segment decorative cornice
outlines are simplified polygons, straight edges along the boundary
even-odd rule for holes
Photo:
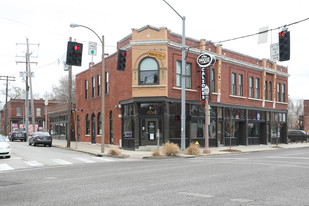
[[[268,73],[275,74],[279,76],[287,77],[291,76],[289,74],[276,70],[265,67],[260,67],[262,66],[252,64],[234,59],[229,57],[227,57],[224,55],[219,55],[219,54],[203,50],[198,49],[196,48],[186,47],[187,51],[188,51],[193,54],[200,55],[198,54],[205,53],[210,54],[216,57],[216,59],[220,59],[225,62],[228,63],[249,68],[260,71],[265,71]],[[159,40],[133,40],[129,42],[131,43],[121,49],[124,49],[129,50],[133,46],[158,45],[166,45],[171,48],[179,50],[182,50],[182,45],[174,42],[172,42],[167,39],[161,39]]]

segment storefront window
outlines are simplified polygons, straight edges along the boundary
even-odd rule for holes
[[[259,137],[259,124],[257,123],[248,123],[248,137]]]
[[[223,113],[222,115],[223,111],[223,108],[222,107],[218,107],[218,118],[223,118]]]
[[[191,121],[190,128],[190,137],[193,138],[203,138],[204,136],[204,129],[205,125],[204,120],[200,119],[194,119]]]
[[[191,105],[191,116],[198,116],[199,112],[199,107],[200,109],[199,105]]]
[[[150,103],[152,104],[145,103],[141,103],[140,106],[140,114],[143,115],[160,115],[164,114],[163,104],[157,103]]]
[[[124,117],[128,117],[133,115],[134,114],[133,109],[133,104],[127,104],[129,105],[124,105]]]
[[[128,120],[124,120],[124,124],[123,129],[124,132],[123,137],[126,138],[133,138],[134,124],[134,123],[133,119],[126,119]]]

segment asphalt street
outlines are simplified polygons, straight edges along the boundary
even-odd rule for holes
[[[156,160],[152,159],[129,161],[113,161],[109,162],[97,161],[90,163],[59,165],[54,165],[2,171],[0,175],[0,205],[170,205],[273,205],[309,205],[309,181],[307,177],[309,170],[309,150],[305,148],[249,153],[233,155],[206,156],[194,158],[176,158]],[[73,151],[66,151],[76,156],[81,153]],[[46,147],[41,149],[54,149]],[[0,159],[1,164],[4,159]]]

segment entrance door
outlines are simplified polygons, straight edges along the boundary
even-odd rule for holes
[[[92,114],[91,121],[91,142],[95,144],[96,142],[96,135],[95,130],[96,132],[95,127],[95,116],[96,115]]]
[[[157,143],[157,129],[159,128],[158,121],[157,119],[146,119],[145,123],[146,135],[146,145],[156,145]]]

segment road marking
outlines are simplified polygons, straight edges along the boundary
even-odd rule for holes
[[[44,166],[44,165],[36,161],[25,161],[26,164],[33,167],[40,167]]]
[[[208,198],[212,198],[216,196],[209,194],[192,193],[184,192],[180,192],[177,194],[191,196],[197,197]]]
[[[231,199],[231,201],[236,202],[242,203],[246,203],[254,201],[254,200],[247,199],[233,198],[235,199]]]
[[[60,159],[52,159],[52,161],[58,164],[63,165],[68,165],[73,163]]]
[[[80,157],[76,157],[78,158],[72,158],[86,163],[94,163],[95,161],[84,158]]]
[[[0,164],[0,171],[14,170],[15,169],[11,167],[7,164]]]
[[[109,161],[107,162],[111,161],[115,161],[115,160],[102,157],[92,157],[95,159],[105,161]]]

